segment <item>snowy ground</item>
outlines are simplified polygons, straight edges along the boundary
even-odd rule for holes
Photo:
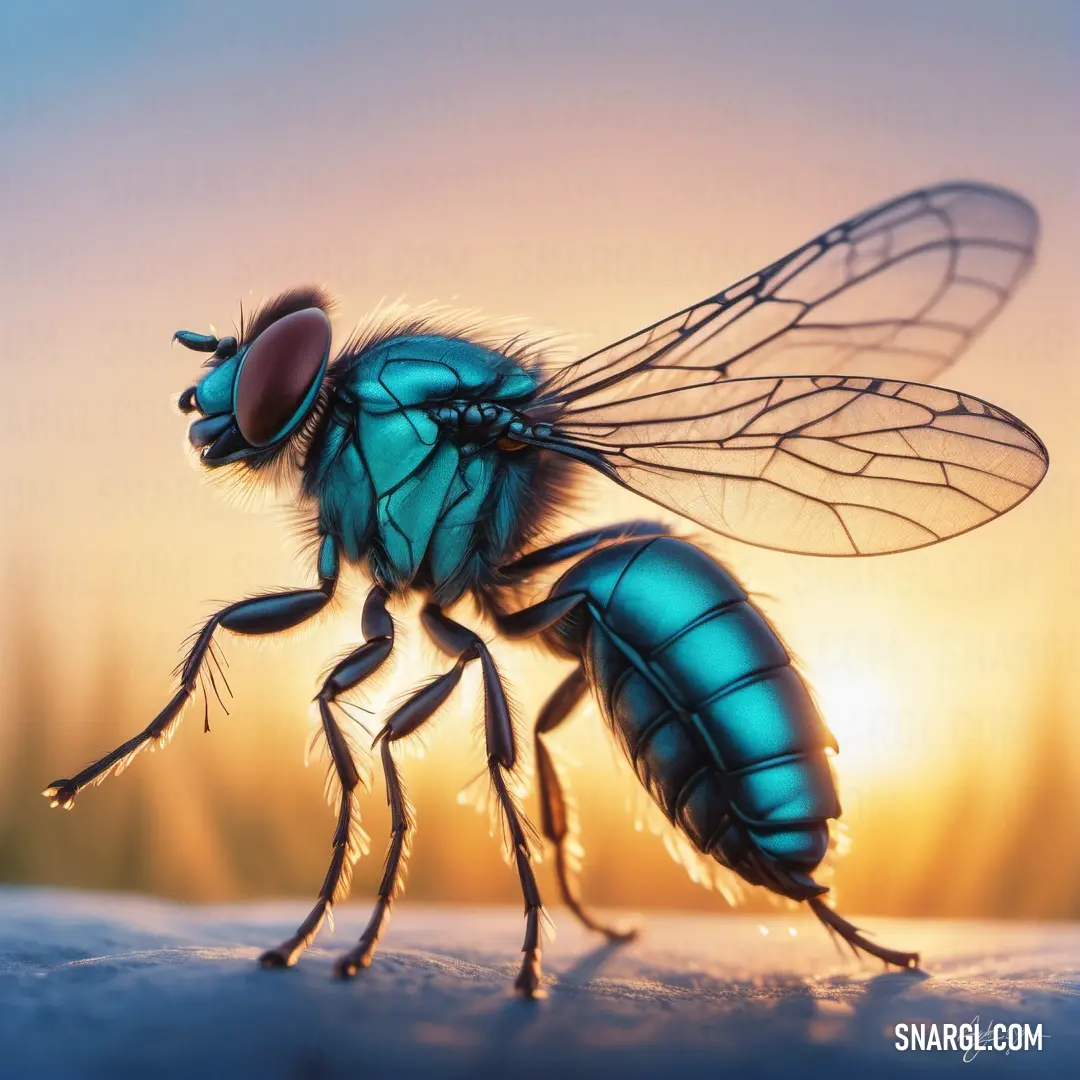
[[[815,921],[801,916],[655,916],[638,942],[622,948],[599,945],[557,910],[559,937],[544,952],[551,996],[542,1002],[518,1002],[507,991],[520,948],[521,914],[507,910],[401,906],[372,968],[350,984],[330,979],[331,958],[357,934],[366,910],[352,905],[339,913],[338,928],[289,971],[262,971],[254,963],[261,949],[285,937],[306,909],[298,902],[196,908],[136,898],[0,887],[0,1078],[251,1077],[327,1080],[338,1077],[620,1077],[874,1077],[992,1073],[1020,1078],[1080,1076],[1080,926],[861,920],[891,946],[920,949],[927,974],[894,972],[839,956]],[[893,1048],[893,1024],[924,1021],[968,1022],[1042,1023],[1045,1049],[1009,1055],[987,1051],[965,1066],[959,1052],[900,1053]]]

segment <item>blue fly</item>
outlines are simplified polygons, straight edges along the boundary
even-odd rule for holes
[[[1033,263],[1039,223],[1033,207],[1014,193],[975,183],[951,183],[910,193],[845,221],[744,280],[575,362],[554,367],[537,346],[420,318],[353,337],[331,358],[330,300],[319,288],[298,288],[267,303],[229,338],[179,331],[181,345],[209,355],[206,372],[178,401],[195,418],[188,434],[206,469],[235,469],[251,480],[291,480],[315,540],[317,585],[240,599],[216,612],[192,639],[173,698],[146,729],[80,773],[45,789],[53,806],[70,807],[79,790],[124,764],[147,743],[167,740],[204,673],[212,682],[217,631],[248,635],[279,633],[309,619],[331,603],[343,562],[363,567],[372,582],[363,610],[364,641],[329,670],[315,699],[339,797],[331,863],[316,905],[294,935],[261,958],[265,966],[292,965],[346,891],[360,836],[356,796],[367,763],[342,722],[343,698],[387,661],[396,637],[387,602],[417,589],[426,597],[422,624],[453,665],[400,704],[376,735],[392,815],[389,849],[375,910],[357,946],[335,965],[342,976],[368,965],[400,885],[413,823],[392,747],[421,727],[451,695],[468,663],[483,670],[486,763],[523,893],[527,926],[517,990],[532,997],[540,985],[541,900],[532,866],[535,839],[513,791],[519,751],[500,675],[483,636],[446,613],[469,594],[502,635],[539,638],[576,666],[539,712],[534,738],[543,835],[555,846],[562,897],[587,926],[622,938],[583,907],[566,855],[572,827],[560,779],[544,739],[590,690],[642,783],[672,824],[704,855],[780,895],[808,903],[822,922],[853,945],[896,965],[915,966],[918,957],[870,943],[821,899],[827,889],[813,879],[840,808],[827,755],[837,747],[779,636],[728,570],[660,525],[636,520],[541,544],[579,469],[588,468],[724,536],[778,550],[824,556],[874,555],[922,547],[974,529],[1016,506],[1038,485],[1049,463],[1043,442],[1017,417],[976,397],[930,385],[999,311]],[[538,573],[570,564],[543,600],[525,605],[523,589]]]

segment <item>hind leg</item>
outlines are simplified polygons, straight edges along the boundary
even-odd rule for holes
[[[877,945],[862,936],[856,927],[840,916],[820,899],[815,897],[807,901],[813,912],[828,930],[836,933],[852,947],[853,951],[861,950],[880,959],[885,963],[908,969],[918,968],[920,958],[918,953],[907,953]]]
[[[585,908],[580,899],[575,875],[571,866],[568,848],[574,834],[567,803],[554,762],[541,737],[564,721],[587,691],[588,686],[583,669],[579,665],[553,693],[541,710],[534,733],[536,763],[540,789],[542,832],[556,847],[556,870],[561,894],[568,907],[585,926],[603,934],[613,941],[629,941],[637,934],[636,928],[616,929],[602,923]],[[584,601],[584,595],[573,593],[552,596],[536,604],[513,613],[495,616],[496,625],[505,636],[512,638],[529,637],[548,629]]]
[[[540,928],[543,907],[532,866],[531,827],[507,783],[507,777],[516,764],[517,750],[511,715],[498,670],[483,640],[473,631],[452,620],[435,603],[424,607],[422,618],[431,637],[444,652],[465,662],[479,660],[483,672],[485,728],[488,773],[505,823],[525,906],[526,931],[522,948],[523,962],[513,986],[523,997],[532,998],[540,996],[541,967]]]
[[[563,900],[580,922],[589,929],[603,934],[611,941],[626,942],[637,936],[637,927],[615,928],[605,924],[590,912],[581,901],[574,868],[571,864],[570,844],[574,838],[575,826],[554,760],[542,737],[565,721],[588,691],[588,685],[583,667],[578,666],[555,690],[540,711],[534,733],[534,748],[539,787],[542,834],[555,846],[557,879]]]
[[[633,538],[669,535],[672,529],[664,523],[644,520],[633,520],[578,533],[552,544],[534,550],[501,566],[498,571],[507,583],[526,580],[534,571],[547,568],[560,562],[585,554],[602,543]]]

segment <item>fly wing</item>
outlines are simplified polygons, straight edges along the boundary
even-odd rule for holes
[[[1040,228],[1036,211],[1025,199],[1007,190],[975,183],[949,183],[906,194],[835,226],[745,280],[556,371],[541,389],[541,399],[570,412],[585,398],[590,406],[622,400],[627,378],[672,369],[705,382],[770,374],[866,374],[927,383],[954,360],[1000,310],[1033,263]]]
[[[1013,415],[973,396],[916,383],[855,376],[798,376],[707,381],[700,377],[672,386],[686,371],[634,375],[622,387],[622,401],[580,406],[559,417],[537,442],[587,462],[627,487],[723,535],[760,546],[797,553],[834,556],[882,554],[926,546],[976,528],[1019,504],[1043,478],[1050,458],[1038,436]]]
[[[1016,505],[1040,482],[1049,458],[1039,438],[1014,416],[977,398],[924,385],[957,357],[1003,306],[1034,261],[1039,219],[1030,204],[1014,193],[981,184],[951,183],[909,193],[839,224],[748,279],[555,372],[539,390],[534,407],[540,442],[590,463],[626,486],[724,535],[778,550],[824,555],[878,554],[924,546],[973,529]]]

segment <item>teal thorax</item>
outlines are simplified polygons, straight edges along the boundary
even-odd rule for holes
[[[320,528],[334,537],[346,559],[359,562],[369,556],[373,572],[391,588],[403,588],[422,579],[444,603],[460,596],[470,585],[471,567],[477,558],[498,558],[514,540],[521,485],[528,482],[523,470],[507,463],[517,456],[498,450],[496,434],[481,425],[449,429],[443,418],[466,402],[502,417],[528,402],[538,380],[511,357],[461,338],[432,334],[404,334],[376,342],[334,364],[336,406],[312,446],[308,488],[318,498]]]

